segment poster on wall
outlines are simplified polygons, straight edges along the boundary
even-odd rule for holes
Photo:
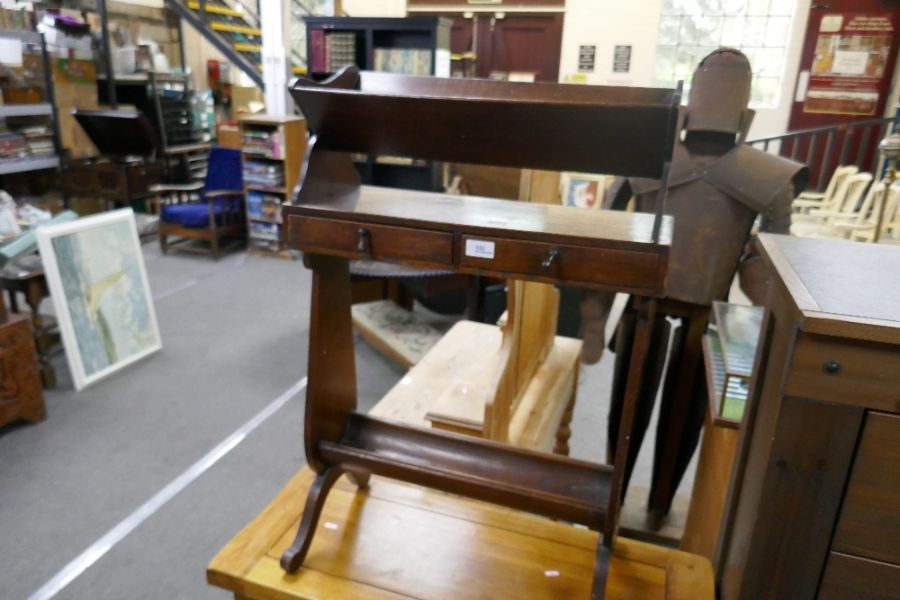
[[[821,19],[804,107],[805,113],[843,114],[861,116],[875,116],[879,102],[880,83],[884,75],[894,34],[893,24],[887,16],[851,13],[827,15]]]

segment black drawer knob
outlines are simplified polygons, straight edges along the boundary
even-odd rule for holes
[[[559,248],[553,248],[549,251],[548,255],[542,263],[542,267],[545,269],[549,269],[556,261],[558,257],[559,253]]]
[[[363,252],[368,252],[368,245],[369,231],[363,227],[358,230],[358,236],[357,247],[358,251]]]
[[[823,371],[827,374],[832,375],[837,374],[841,370],[841,366],[839,362],[831,360],[833,361],[828,361],[823,364]]]

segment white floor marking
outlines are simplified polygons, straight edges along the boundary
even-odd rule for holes
[[[253,417],[246,422],[147,501],[87,548],[30,596],[28,600],[47,600],[55,596],[152,515],[238,445],[251,433],[306,387],[307,378],[303,377]]]
[[[201,282],[218,275],[235,269],[243,265],[246,262],[247,254],[242,254],[234,261],[222,264],[208,272],[198,277],[191,279],[184,283],[173,288],[158,293],[153,296],[154,301],[170,296],[190,288]]]

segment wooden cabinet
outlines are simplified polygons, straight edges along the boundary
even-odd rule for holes
[[[855,599],[896,598],[900,584],[900,321],[900,249],[885,246],[766,235],[760,237],[763,254],[773,274],[745,420],[742,426],[716,567],[723,598],[851,598]]]
[[[4,322],[0,323],[0,427],[20,418],[34,423],[42,420],[47,416],[43,398],[37,358],[30,320],[26,315],[13,314]]]

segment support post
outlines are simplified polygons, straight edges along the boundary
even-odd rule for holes
[[[118,107],[116,95],[114,71],[112,65],[108,17],[106,7],[106,0],[97,0],[97,7],[101,25],[102,41],[102,56],[106,73],[107,84],[108,88],[108,100],[110,107],[115,111]]]
[[[269,116],[287,116],[294,113],[294,105],[288,94],[290,31],[290,0],[266,0],[260,3],[260,26],[262,33],[262,72],[264,87],[266,111]]]

